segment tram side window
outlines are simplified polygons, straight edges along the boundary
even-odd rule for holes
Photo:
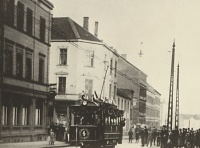
[[[113,118],[112,116],[111,121],[111,125],[116,125],[116,118]]]
[[[105,123],[106,125],[110,125],[111,123],[111,121],[110,116],[106,116],[108,117],[105,117]]]
[[[107,126],[108,123],[108,117],[105,117],[105,121],[104,121]]]
[[[113,125],[113,118],[111,118],[111,119],[110,122],[111,120],[110,124]]]
[[[116,123],[116,118],[114,118],[114,125],[118,125]]]

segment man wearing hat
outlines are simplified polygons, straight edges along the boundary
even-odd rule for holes
[[[148,145],[147,141],[148,143],[148,131],[147,126],[144,126],[144,144]]]
[[[163,128],[161,132],[161,148],[167,148],[168,134],[168,132],[165,125],[163,125]]]
[[[144,128],[141,128],[140,134],[141,140],[141,144],[143,148],[145,143],[144,139],[145,135],[144,130]]]
[[[178,126],[177,126],[174,128],[176,129],[172,131],[172,136],[173,134],[172,139],[172,143],[173,147],[174,147],[178,148],[178,144],[179,134]]]
[[[131,128],[128,133],[129,137],[129,143],[132,143],[132,139],[133,133]]]
[[[157,131],[155,127],[154,126],[152,133],[152,139],[155,147],[156,138],[157,134]]]

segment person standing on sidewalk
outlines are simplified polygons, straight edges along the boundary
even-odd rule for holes
[[[131,128],[128,133],[129,139],[129,143],[132,143],[132,139],[133,133]]]
[[[144,126],[144,144],[148,145],[148,131],[147,126]]]
[[[152,146],[153,138],[153,130],[152,132],[151,128],[149,128],[148,133],[148,137],[147,146],[151,146],[150,147]]]
[[[144,128],[141,128],[140,134],[141,140],[141,145],[143,148],[145,143],[144,139],[145,135],[144,132]]]
[[[135,134],[136,142],[139,142],[139,132],[140,134],[139,127],[137,125],[135,129]]]
[[[68,143],[69,141],[69,126],[65,127],[65,143]]]
[[[161,134],[160,130],[157,130],[156,137],[157,142],[157,146],[160,146],[161,142]]]
[[[154,146],[156,145],[156,138],[157,134],[157,130],[154,126],[152,133],[152,138]]]
[[[51,128],[50,130],[50,142],[49,143],[50,145],[54,145],[55,139],[55,134]]]

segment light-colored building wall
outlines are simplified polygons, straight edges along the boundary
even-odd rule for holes
[[[50,83],[57,83],[58,86],[58,76],[62,76],[66,77],[66,95],[71,94],[78,95],[82,93],[82,91],[85,91],[85,79],[89,79],[93,80],[93,91],[97,92],[98,96],[100,96],[106,70],[107,70],[107,75],[106,74],[105,82],[101,97],[109,99],[110,103],[113,100],[111,100],[114,96],[114,85],[117,85],[117,80],[115,76],[114,75],[114,68],[112,74],[110,74],[110,68],[107,69],[107,66],[109,66],[111,57],[115,61],[117,61],[117,57],[114,52],[107,48],[104,44],[100,43],[86,43],[80,42],[76,43],[81,48],[78,48],[67,42],[54,42],[53,40],[50,53],[50,70],[49,79]],[[59,64],[60,49],[62,48],[67,48],[67,64],[66,66],[60,65]],[[86,51],[94,51],[94,67],[92,67],[88,66],[88,59],[89,61],[87,54],[89,53]],[[111,99],[109,96],[109,85],[112,84]],[[105,54],[106,56],[107,63],[106,65],[104,61],[105,57]]]
[[[87,40],[83,38],[75,39],[67,39],[60,37],[63,39],[52,39],[52,44],[50,52],[50,64],[49,79],[50,83],[57,84],[57,89],[56,87],[58,93],[55,98],[55,101],[61,100],[67,102],[67,108],[76,101],[80,99],[83,91],[86,97],[91,100],[95,90],[99,98],[108,99],[109,103],[116,103],[115,98],[117,93],[116,88],[117,90],[117,75],[115,75],[116,70],[115,64],[118,60],[118,55],[114,49],[108,46],[99,40],[93,41],[89,39]],[[60,65],[60,49],[67,49],[67,65]],[[65,90],[65,94],[59,94],[58,90],[59,88],[59,77],[65,77],[66,79]],[[79,29],[86,32],[88,34],[92,35],[81,27],[77,29],[74,21],[69,18],[55,18],[62,21],[69,21],[73,31]],[[90,51],[94,53],[93,58],[93,66],[89,65],[89,55]],[[67,109],[60,112],[56,111],[58,107],[55,107],[56,116],[59,116],[59,114],[64,114],[68,117]],[[87,80],[92,81],[92,91],[88,93],[87,84]],[[112,58],[112,69],[110,64]]]

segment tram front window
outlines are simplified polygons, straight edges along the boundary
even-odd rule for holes
[[[95,117],[95,121],[94,124],[96,125],[100,125],[100,119],[98,115],[96,113]]]

